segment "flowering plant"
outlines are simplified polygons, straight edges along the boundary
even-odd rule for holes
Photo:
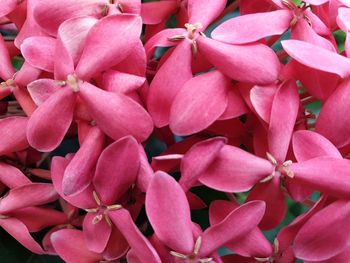
[[[0,257],[3,262],[36,262],[42,260],[74,263],[115,262],[146,263],[205,263],[264,262],[291,263],[299,260],[310,263],[350,263],[350,120],[345,113],[350,112],[350,0],[154,0],[4,0],[0,7],[0,218],[1,236]]]

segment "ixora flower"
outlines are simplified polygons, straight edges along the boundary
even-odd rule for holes
[[[46,94],[42,92],[44,87],[42,83],[33,84],[30,89],[33,99],[42,103],[31,117],[28,124],[27,135],[29,143],[35,148],[42,151],[51,151],[59,145],[71,124],[77,103],[81,100],[88,110],[88,114],[95,120],[99,128],[109,136],[115,139],[131,134],[139,141],[145,140],[150,134],[152,130],[152,120],[140,104],[120,93],[104,91],[87,82],[102,71],[117,64],[127,57],[137,43],[141,28],[141,21],[139,17],[132,15],[112,15],[97,21],[93,18],[81,18],[69,20],[62,24],[59,30],[59,35],[57,40],[45,38],[57,59],[54,64],[50,66],[40,63],[41,67],[55,71],[55,78],[63,81],[45,80],[46,87]],[[22,51],[27,59],[35,66],[37,51],[32,49],[43,37],[34,37],[27,40],[22,46]],[[82,38],[70,38],[71,31],[76,32],[76,24],[90,22],[84,32]],[[111,46],[107,44],[115,38],[115,45]],[[80,48],[80,54],[69,52]],[[118,30],[114,28],[115,23],[119,25]],[[51,125],[44,124],[46,118]],[[104,112],[109,112],[108,116]],[[83,41],[85,45],[81,46]],[[110,117],[115,120],[111,121]]]
[[[169,251],[166,259],[161,262],[177,262],[176,260],[187,262],[214,262],[216,248],[217,249],[231,240],[237,240],[255,228],[261,219],[264,213],[265,207],[263,202],[259,201],[250,202],[238,208],[231,213],[220,222],[210,227],[203,232],[195,226],[191,220],[189,205],[185,194],[181,187],[172,177],[165,173],[161,172],[156,172],[146,194],[146,211],[156,236]],[[169,227],[168,222],[172,222],[173,227]]]
[[[303,2],[299,6],[295,5],[293,1],[289,0],[278,0],[274,1],[270,0],[279,10],[267,12],[248,14],[231,19],[223,23],[213,30],[212,34],[212,38],[216,40],[231,44],[242,44],[254,42],[270,36],[280,36],[290,28],[291,28],[291,38],[294,39],[302,40],[316,44],[333,51],[335,51],[334,45],[321,36],[330,38],[331,32],[323,22],[309,10],[310,6]],[[276,41],[277,39],[272,38]]]
[[[175,97],[184,85],[193,78],[191,65],[194,56],[194,61],[200,57],[206,60],[227,76],[235,80],[239,81],[263,84],[273,83],[277,78],[279,73],[280,64],[274,52],[268,47],[262,44],[236,45],[229,45],[206,37],[203,32],[223,10],[225,5],[226,1],[211,1],[204,6],[202,1],[190,1],[188,3],[188,23],[185,25],[186,29],[179,28],[173,29],[167,29],[158,33],[147,42],[145,46],[146,52],[149,58],[157,46],[176,46],[171,52],[170,56],[165,60],[159,69],[150,85],[147,100],[147,107],[157,127],[162,127],[169,124],[171,106]],[[163,89],[165,84],[168,89]]]
[[[118,258],[125,254],[129,247],[128,242],[137,252],[140,247],[133,245],[137,242],[143,241],[142,246],[150,247],[149,250],[140,253],[145,253],[156,254],[151,251],[151,247],[143,237],[134,224],[132,216],[136,217],[139,212],[138,204],[129,204],[130,194],[129,190],[136,182],[139,170],[139,146],[135,139],[131,137],[125,137],[110,145],[103,151],[98,161],[91,185],[83,191],[71,197],[65,196],[62,191],[62,181],[64,172],[69,163],[68,159],[60,158],[55,158],[52,165],[53,169],[52,176],[55,187],[60,195],[70,203],[86,211],[83,224],[83,231],[86,241],[88,249],[98,253],[102,253],[105,258],[110,259]],[[132,214],[127,210],[122,207],[128,208]],[[95,235],[98,231],[99,235]]]
[[[61,223],[63,218],[60,212],[50,209],[39,208],[40,206],[57,200],[58,196],[52,185],[45,183],[32,183],[23,173],[13,166],[0,162],[0,183],[11,189],[0,198],[0,226],[11,235],[19,242],[28,249],[35,253],[44,254],[43,250],[30,234],[30,232],[38,231],[49,226]]]
[[[349,83],[350,69],[350,59],[348,58],[314,45],[305,42],[294,40],[287,40],[282,42],[283,47],[288,54],[294,59],[303,64],[311,68],[321,71],[336,74],[344,79],[338,86],[336,90],[331,94],[323,106],[316,123],[316,131],[323,135],[334,143],[339,148],[347,145],[350,141],[348,134],[349,134],[349,124],[347,118],[340,118],[338,112],[347,112],[349,108],[349,104],[346,102],[350,91]]]
[[[35,5],[33,13],[34,18],[43,31],[51,35],[55,36],[60,25],[65,21],[74,18],[88,16],[100,19],[107,15],[111,15],[118,13],[140,14],[141,10],[141,0],[77,0],[71,0],[57,1],[59,0],[49,1],[44,1]]]

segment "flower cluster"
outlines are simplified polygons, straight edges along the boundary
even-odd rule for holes
[[[32,253],[56,255],[70,263],[117,262],[146,263],[207,263],[262,262],[292,263],[299,259],[309,263],[350,263],[350,119],[346,115],[350,109],[350,0],[166,0],[156,1],[122,0],[5,0],[0,5],[0,215],[0,226]],[[290,222],[285,222],[287,203],[299,205],[303,211]],[[41,240],[31,234],[36,232],[45,233]],[[273,238],[268,239],[266,232],[274,230]],[[71,145],[79,141],[77,150]]]

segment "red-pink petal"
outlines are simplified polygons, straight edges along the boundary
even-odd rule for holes
[[[339,159],[328,157],[318,157],[304,162],[297,163],[293,163],[289,169],[295,174],[293,180],[296,180],[302,184],[310,188],[318,190],[336,197],[343,198],[350,198],[350,182],[349,177],[350,161],[346,159]]]
[[[87,135],[85,139],[80,148],[66,168],[63,179],[62,186],[63,193],[67,195],[73,195],[78,193],[84,190],[91,182],[93,174],[92,172],[103,149],[104,144],[105,140],[105,136],[98,127],[92,127],[90,131]]]
[[[219,71],[213,71],[197,76],[186,82],[176,96],[171,107],[169,124],[172,131],[176,134],[182,136],[193,134],[207,128],[223,114],[227,106],[227,95],[228,91],[231,87],[231,81]]]
[[[97,163],[95,175],[93,179],[93,184],[97,193],[101,199],[102,203],[112,205],[117,200],[135,183],[140,165],[139,150],[139,146],[136,140],[133,137],[129,136],[121,139],[108,146],[102,153]]]
[[[331,258],[344,250],[348,243],[348,236],[347,234],[350,230],[350,224],[348,219],[350,215],[350,202],[345,200],[339,200],[326,207],[316,214],[309,220],[305,224],[298,233],[295,239],[294,246],[294,251],[297,257],[304,260],[315,261],[319,261]]]
[[[141,15],[143,23],[149,25],[158,24],[170,17],[173,12],[174,14],[176,10],[178,6],[178,5],[177,1],[158,1],[156,2],[148,2],[142,3],[141,8]]]
[[[138,90],[144,83],[146,78],[139,76],[122,72],[113,70],[110,70],[103,74],[103,83],[102,85],[104,89],[108,91],[117,92],[125,94]]]
[[[279,176],[274,176],[274,178],[268,182],[262,183],[256,185],[248,196],[247,201],[258,200],[265,201],[266,205],[266,212],[264,216],[259,225],[262,230],[270,230],[278,226],[283,220],[285,216],[287,207],[286,206],[286,202],[283,191],[282,192],[280,178]]]
[[[12,66],[9,52],[5,42],[2,36],[0,36],[0,61],[2,61],[2,65],[0,71],[0,76],[3,80],[7,80],[11,78],[13,76],[14,72],[13,66]],[[0,11],[1,13],[1,9]],[[1,18],[1,14],[0,16]]]
[[[48,152],[53,150],[60,144],[69,128],[73,118],[73,112],[76,100],[76,96],[69,87],[64,87],[63,89],[57,92],[43,103],[33,114],[29,120],[28,124],[27,133],[28,141],[31,146],[39,151]]]
[[[269,36],[280,35],[287,31],[290,25],[293,15],[290,10],[283,9],[281,10],[273,11],[271,12],[257,13],[240,16],[229,20],[221,24],[216,28],[215,28],[211,34],[212,38],[226,43],[233,44],[241,44],[254,42]]]
[[[257,227],[264,214],[265,210],[265,206],[264,202],[258,201],[253,201],[245,204],[241,206],[233,211],[223,220],[219,223],[212,226],[206,229],[202,235],[202,244],[200,248],[199,255],[206,256],[210,255],[212,253],[217,249],[231,240],[236,239],[239,243],[239,238],[243,237]]]
[[[53,58],[55,53],[56,39],[50,37],[38,36],[36,37],[32,37],[26,38],[21,46],[21,50],[22,54],[27,62],[31,65],[35,67],[49,72],[53,72],[54,68],[54,62]]]
[[[28,84],[27,88],[30,95],[36,105],[39,106],[42,104],[57,91],[61,88],[58,84],[58,82],[52,79],[38,79]]]
[[[315,158],[317,157],[326,156],[342,159],[342,156],[338,150],[331,142],[321,135],[315,132],[306,130],[296,131],[293,135],[293,151],[296,159],[300,162]]]
[[[198,37],[197,40],[198,47],[200,51],[215,67],[226,75],[238,81],[260,84],[268,84],[274,82],[278,76],[280,68],[280,63],[275,53],[268,47],[262,44],[234,45],[227,44],[211,39],[203,37]]]
[[[8,154],[14,152],[20,151],[26,149],[29,145],[26,136],[26,131],[28,123],[28,118],[24,117],[8,117],[0,120],[0,139],[1,137],[0,146],[0,155]]]
[[[191,66],[192,56],[191,45],[186,41],[182,41],[174,50],[171,55],[161,67],[158,71],[153,80],[148,91],[147,106],[156,126],[161,127],[166,126],[169,122],[171,106],[176,96],[185,83],[192,78]]]
[[[134,223],[132,218],[128,211],[124,209],[120,209],[115,211],[109,211],[108,214],[113,222],[119,230],[124,236],[128,242],[131,248],[136,254],[140,258],[144,261],[149,262],[160,263],[161,261],[157,253],[148,240],[143,235]]]
[[[275,85],[263,86],[254,86],[250,91],[250,99],[253,106],[259,117],[263,119],[266,123],[270,123],[271,112],[273,103],[274,97],[278,88],[278,86],[274,84]]]
[[[47,227],[51,226],[60,225],[68,222],[67,216],[65,213],[55,210],[46,208],[34,207],[28,207],[11,212],[9,216],[19,219],[23,223],[24,223],[30,232],[37,232]]]
[[[210,166],[213,161],[217,156],[222,148],[226,144],[226,139],[221,137],[217,137],[200,142],[194,145],[185,155],[182,159],[181,164],[181,177],[179,182],[182,187],[186,191],[192,187],[196,183],[202,172]]]
[[[115,140],[128,135],[133,135],[137,140],[141,142],[147,139],[153,130],[153,125],[152,120],[143,107],[125,95],[111,92],[107,92],[92,85],[87,82],[85,82],[80,85],[81,87],[79,95],[80,97],[88,108],[89,112],[97,124],[99,128],[109,136]]]
[[[102,17],[103,13],[103,9],[106,3],[104,0],[76,0],[73,2],[69,0],[53,0],[48,4],[36,4],[33,15],[36,21],[40,26],[43,30],[51,35],[56,35],[58,29],[61,24],[65,21],[71,18],[81,17],[86,16],[92,16],[97,18]]]
[[[206,171],[204,171],[199,180],[202,183],[210,187],[221,191],[230,192],[243,192],[248,190],[261,180],[269,175],[274,171],[274,167],[268,160],[257,157],[237,147],[226,145],[221,150],[217,157]]]
[[[103,259],[102,256],[91,251],[86,247],[85,238],[84,240],[83,232],[75,229],[63,229],[55,232],[51,234],[50,238],[53,246],[55,250],[58,254],[65,262],[70,263],[94,263],[98,261]]]
[[[92,208],[96,206],[96,202],[93,197],[93,189],[91,185],[83,191],[84,192],[79,193],[73,197],[69,197],[64,195],[62,189],[62,183],[63,177],[65,170],[69,163],[69,161],[65,158],[57,156],[53,158],[51,165],[51,175],[52,181],[56,191],[58,192],[60,196],[64,198],[68,202],[73,205],[80,208]]]
[[[271,112],[270,123],[268,133],[268,138],[269,152],[275,157],[278,162],[284,162],[286,157],[290,142],[297,116],[299,108],[299,100],[298,89],[294,80],[286,82],[280,86],[275,95],[272,106]]]
[[[105,249],[109,240],[110,236],[112,232],[112,226],[109,225],[103,216],[103,213],[100,214],[96,213],[87,213],[84,219],[83,224],[83,231],[86,243],[87,248],[92,251],[96,253],[102,253]],[[103,218],[98,222],[97,223],[93,222],[95,217],[100,215]]]
[[[58,199],[58,195],[54,188],[52,184],[42,183],[31,183],[33,184],[28,184],[14,188],[9,191],[7,195],[0,200],[0,213],[2,214],[10,212],[18,209],[25,208],[31,206],[36,206],[46,204],[54,201]]]
[[[297,40],[286,40],[281,42],[284,49],[292,58],[305,65],[312,68],[331,73],[335,73],[344,78],[350,75],[350,60],[338,54],[312,44],[305,42]]]
[[[5,185],[10,188],[14,188],[29,184],[32,182],[20,171],[20,170],[15,167],[5,163],[1,162],[0,163],[0,171],[1,169],[0,178],[1,183]]]
[[[214,20],[216,18],[221,14],[224,9],[227,2],[226,0],[209,0],[205,1],[199,0],[189,0],[187,5],[188,13],[188,20],[190,24],[201,23],[203,31],[207,28],[209,24],[211,24]]]
[[[226,247],[238,254],[244,256],[251,257],[249,256],[262,257],[267,257],[271,255],[272,251],[272,247],[268,240],[265,237],[260,229],[257,227],[248,233],[237,242],[237,240],[233,240],[225,244],[225,248]],[[210,224],[213,225],[220,223],[220,221],[224,220],[231,212],[240,206],[235,202],[231,202],[222,200],[217,200],[212,202],[210,206],[209,213]]]
[[[8,218],[4,219],[0,219],[0,227],[4,228],[4,229],[20,243],[29,250],[37,254],[44,254],[43,250],[40,246],[33,238],[30,234],[27,228],[22,222],[15,218]]]
[[[109,68],[117,64],[127,57],[132,51],[134,46],[136,46],[138,42],[142,27],[142,22],[140,16],[124,14],[122,15],[114,15],[108,16],[99,20],[90,30],[87,37],[82,55],[76,69],[76,72],[79,77],[84,80],[89,80],[92,76]],[[118,27],[114,27],[117,23]]]
[[[350,98],[350,78],[347,78],[342,82],[324,104],[321,109],[321,111],[316,123],[316,131],[323,135],[328,139],[336,146],[340,148],[350,143],[350,138],[348,135],[350,131],[350,122],[349,118],[345,118],[341,113],[349,112],[349,105],[347,102]]]
[[[156,172],[146,194],[146,211],[151,224],[158,238],[172,250],[182,253],[189,253],[193,250],[194,242],[192,232],[190,210],[186,195],[178,183],[170,176],[162,172]],[[172,227],[168,226],[171,221]]]

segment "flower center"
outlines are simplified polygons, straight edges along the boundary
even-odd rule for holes
[[[15,87],[16,85],[15,81],[13,80],[15,79],[9,79],[5,81],[0,83],[0,88],[6,88]]]
[[[69,86],[70,86],[74,93],[79,92],[80,88],[79,90],[79,81],[76,75],[74,74],[69,74],[67,77],[67,79],[65,83]]]
[[[293,11],[294,15],[290,25],[292,27],[296,24],[299,19],[305,19],[311,27],[311,20],[303,13],[309,8],[310,8],[309,4],[306,3],[302,1],[299,6],[298,6],[290,0],[282,0],[282,3],[289,9]]]
[[[172,251],[170,251],[170,254],[176,258],[182,260],[187,263],[207,263],[212,262],[212,258],[199,258],[199,252],[202,241],[202,237],[198,237],[195,244],[194,249],[192,254],[188,255],[183,254],[178,252]]]
[[[202,32],[198,30],[202,28],[202,24],[199,22],[197,22],[193,24],[186,23],[185,26],[185,27],[187,31],[187,36],[185,35],[175,35],[171,37],[168,38],[168,40],[173,41],[177,41],[187,39],[191,42],[193,55],[196,57],[198,50],[197,44],[196,42],[196,38],[200,35],[205,37],[205,34]]]
[[[103,16],[107,16],[109,12],[110,7],[114,5],[121,13],[124,13],[124,9],[121,3],[120,3],[116,0],[107,0],[107,3],[104,4],[102,8],[102,14]]]
[[[260,181],[262,183],[267,182],[273,179],[277,172],[278,173],[284,175],[286,175],[291,178],[295,177],[294,176],[294,173],[290,170],[290,166],[292,163],[291,159],[284,162],[281,164],[279,164],[273,155],[268,152],[266,152],[267,159],[272,163],[275,168],[273,172],[271,174]]]
[[[93,192],[93,196],[95,201],[97,205],[97,207],[93,208],[85,209],[86,212],[91,213],[96,213],[97,215],[93,218],[92,223],[95,224],[99,223],[102,219],[106,219],[105,220],[110,227],[112,226],[112,223],[108,215],[108,211],[121,209],[123,207],[122,206],[118,204],[110,205],[106,205],[101,202],[101,200],[98,195],[94,190]]]

